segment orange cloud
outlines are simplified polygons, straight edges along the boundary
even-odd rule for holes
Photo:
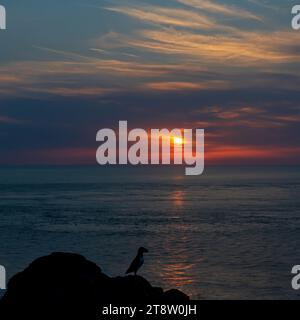
[[[295,46],[299,34],[294,33],[289,30],[276,32],[272,31],[258,30],[264,26],[257,23],[264,19],[248,11],[233,6],[217,3],[210,0],[176,0],[186,6],[182,8],[173,8],[154,5],[150,6],[139,4],[132,6],[117,6],[106,9],[120,13],[142,21],[147,21],[164,27],[147,28],[130,36],[114,33],[102,37],[108,47],[120,47],[148,51],[175,56],[183,61],[192,61],[195,65],[199,63],[209,65],[221,64],[226,69],[225,63],[231,61],[230,67],[239,66],[248,68],[255,65],[266,68],[271,64],[298,62],[300,59]],[[230,21],[216,21],[210,14],[222,14],[227,16],[252,19],[254,31],[250,31],[230,25]],[[166,30],[165,25],[173,27]],[[104,45],[100,50],[106,49]]]
[[[107,10],[124,14],[144,22],[148,22],[156,24],[161,24],[171,26],[185,27],[189,28],[198,29],[208,29],[215,28],[218,26],[214,23],[213,19],[209,18],[202,14],[191,11],[179,9],[158,6],[142,5],[137,6],[119,7],[109,7],[105,9]]]
[[[251,146],[216,146],[206,150],[205,158],[208,163],[216,163],[221,164],[222,162],[235,164],[236,163],[245,163],[250,162],[257,163],[262,162],[278,163],[290,160],[291,159],[300,160],[300,147],[271,147],[265,146],[261,147]]]
[[[101,96],[110,94],[114,92],[118,92],[121,90],[115,90],[111,88],[91,87],[86,87],[88,88],[82,87],[78,88],[74,87],[75,88],[60,87],[54,88],[50,88],[44,87],[46,88],[32,88],[28,89],[29,91],[39,93],[45,93],[50,94],[67,97],[78,96]]]
[[[241,31],[228,35],[208,35],[195,33],[184,31],[179,32],[174,30],[145,30],[139,33],[140,37],[128,39],[128,46],[168,55],[175,55],[191,60],[195,63],[197,58],[203,64],[221,64],[226,70],[226,62],[232,61],[233,66],[243,66],[248,68],[254,65],[267,65],[275,63],[284,63],[300,61],[299,55],[294,51],[288,49],[293,47],[297,41],[296,34],[289,32],[260,33]]]
[[[224,81],[207,81],[202,83],[190,82],[180,82],[171,81],[167,82],[156,82],[146,83],[140,87],[143,89],[148,89],[156,91],[186,91],[193,90],[214,89],[227,88],[229,85]]]
[[[167,81],[159,81],[159,79],[167,78],[172,78],[176,75],[188,75],[192,72],[208,72],[204,67],[197,67],[187,64],[180,65],[176,64],[163,64],[145,63],[133,61],[125,61],[113,59],[92,58],[88,58],[77,57],[78,61],[73,61],[73,56],[70,52],[70,61],[62,60],[33,62],[35,61],[27,61],[12,63],[0,67],[0,92],[4,95],[25,95],[29,93],[45,93],[62,96],[100,96],[110,94],[116,92],[143,90],[157,89],[156,83],[160,83],[167,87]],[[198,88],[202,88],[206,84],[198,84],[187,81],[185,86],[183,81],[173,81],[173,86],[170,81],[169,89],[173,89],[181,85],[181,89]],[[54,50],[53,54],[62,54],[66,57],[67,53]],[[149,78],[157,79],[157,82],[147,83]],[[83,84],[85,79],[91,84],[88,87]],[[211,85],[220,83],[217,81]],[[119,84],[115,83],[117,78]]]
[[[231,6],[218,3],[208,0],[177,0],[178,2],[196,9],[199,9],[207,11],[216,14],[222,14],[227,16],[240,18],[243,19],[252,19],[262,21],[261,17],[258,16],[248,11],[240,9],[234,6]]]

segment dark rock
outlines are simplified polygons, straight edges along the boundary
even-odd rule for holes
[[[48,316],[54,319],[62,319],[63,316],[69,318],[81,315],[86,319],[99,319],[99,314],[102,305],[111,304],[152,303],[186,303],[189,299],[186,295],[177,290],[172,290],[165,292],[160,288],[152,287],[150,283],[145,279],[139,276],[131,276],[111,278],[102,273],[101,269],[94,263],[87,260],[81,255],[66,253],[54,253],[49,256],[43,257],[36,260],[27,268],[22,272],[16,275],[9,281],[7,291],[0,303],[0,309],[1,319],[15,319],[17,314],[21,314],[23,318],[36,317],[43,319]]]
[[[180,291],[176,289],[172,289],[170,290],[165,292],[162,297],[165,303],[174,304],[179,302],[183,303],[185,302],[186,304],[189,300],[189,298],[187,295]]]

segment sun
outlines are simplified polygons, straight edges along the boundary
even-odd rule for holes
[[[184,142],[182,138],[180,137],[174,137],[173,141],[174,139],[174,144],[178,145],[182,145]]]

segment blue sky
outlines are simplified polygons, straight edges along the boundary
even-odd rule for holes
[[[1,4],[6,6],[8,30],[0,32],[0,164],[94,163],[96,131],[104,126],[115,127],[118,120],[128,120],[133,127],[167,127],[206,128],[208,161],[215,163],[245,163],[298,164],[300,159],[299,108],[300,95],[299,90],[300,33],[291,29],[291,8],[297,1],[268,1],[246,0],[239,1],[193,0],[149,1],[79,1],[75,0],[29,1],[0,0]]]

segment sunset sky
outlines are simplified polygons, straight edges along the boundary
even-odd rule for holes
[[[7,10],[7,31],[0,31],[0,164],[96,164],[95,156],[97,147],[96,134],[100,128],[118,128],[118,120],[127,120],[131,128],[200,128],[206,130],[206,162],[214,164],[300,164],[300,31],[293,31],[291,27],[291,8],[298,1],[282,0],[169,0],[135,1],[75,0],[25,0],[0,0]]]

